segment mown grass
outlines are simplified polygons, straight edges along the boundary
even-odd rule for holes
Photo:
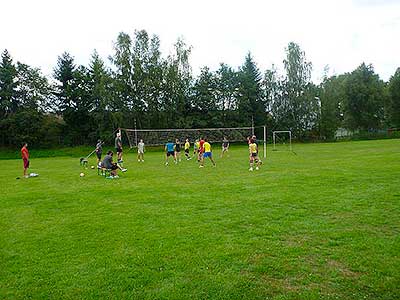
[[[260,171],[248,172],[246,146],[232,149],[229,158],[218,158],[219,150],[214,148],[218,167],[212,168],[209,162],[203,170],[192,160],[164,167],[162,153],[152,152],[146,154],[144,163],[138,163],[132,153],[127,155],[125,165],[129,170],[117,180],[108,180],[98,176],[94,170],[84,170],[86,177],[78,177],[81,170],[77,157],[32,158],[32,171],[41,174],[36,178],[16,180],[21,174],[22,161],[18,160],[0,160],[0,298],[5,299],[400,299],[400,267],[400,180],[400,140],[374,141],[295,145],[296,154],[280,151],[270,152]]]

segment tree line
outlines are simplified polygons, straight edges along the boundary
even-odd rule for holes
[[[400,128],[400,67],[387,83],[374,72],[373,66],[363,63],[352,72],[333,76],[325,76],[320,84],[313,83],[311,79],[312,65],[298,44],[290,42],[286,48],[282,74],[273,66],[264,72],[259,69],[251,53],[247,54],[242,65],[238,69],[221,62],[218,70],[212,71],[206,66],[201,68],[199,76],[194,76],[190,64],[191,48],[181,39],[177,40],[170,55],[164,57],[160,50],[160,38],[156,35],[149,35],[144,29],[131,35],[122,32],[117,36],[112,53],[107,63],[94,51],[87,66],[77,65],[72,54],[65,52],[59,56],[51,79],[44,76],[40,69],[15,61],[7,50],[2,51],[0,66],[0,146],[15,146],[25,141],[38,147],[68,146],[93,143],[98,138],[108,140],[116,128],[191,128],[236,127],[265,124],[272,130],[291,130],[297,139],[333,139],[338,128],[345,128],[355,131],[374,131],[391,127]]]

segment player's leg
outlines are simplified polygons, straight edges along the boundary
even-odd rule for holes
[[[214,160],[213,161],[212,153],[209,157],[209,158],[213,164],[213,166],[216,166],[216,164]]]
[[[251,154],[250,157],[250,166],[249,171],[253,171],[254,159],[254,158]]]

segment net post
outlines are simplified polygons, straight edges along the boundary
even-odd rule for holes
[[[274,130],[273,135],[273,150],[276,150],[276,135],[275,137],[276,134]]]
[[[289,133],[289,137],[290,141],[289,139],[290,145],[290,151],[292,151],[292,134],[290,130]]]
[[[138,144],[137,139],[137,132],[136,119],[134,119],[134,123],[135,129],[134,127],[135,131],[135,146],[139,145]]]
[[[264,151],[263,155],[265,159],[266,157],[266,146],[267,148],[266,143],[267,143],[266,136],[267,138],[266,131],[266,125],[263,126],[264,136]]]

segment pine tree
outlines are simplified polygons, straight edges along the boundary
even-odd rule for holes
[[[245,59],[245,61],[238,74],[238,116],[242,126],[248,126],[252,124],[252,120],[257,125],[265,124],[265,108],[262,93],[262,84],[261,86],[262,77],[260,72],[250,53],[248,53]]]
[[[16,68],[8,51],[5,49],[1,56],[0,71],[0,117],[4,117],[10,113],[16,112],[20,104],[18,100],[16,89],[17,87],[17,72]]]

